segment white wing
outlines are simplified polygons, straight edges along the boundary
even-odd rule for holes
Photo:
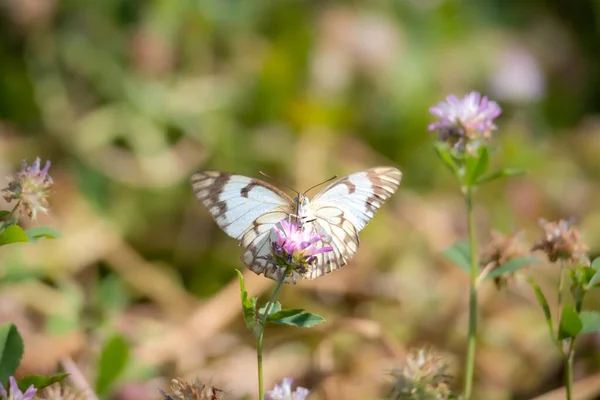
[[[250,269],[258,274],[271,270],[275,266],[269,265],[270,243],[270,235],[272,227],[278,222],[287,217],[293,212],[294,202],[290,197],[278,189],[260,180],[219,171],[200,171],[192,176],[191,181],[194,192],[203,205],[208,209],[216,223],[230,236],[241,241],[240,245],[245,248],[241,259]]]
[[[384,202],[392,196],[400,184],[402,174],[398,169],[391,167],[376,167],[349,175],[331,184],[318,193],[311,201],[313,209],[317,215],[322,208],[326,217],[329,206],[340,209],[343,213],[344,218],[350,221],[358,232],[364,228]]]
[[[320,246],[331,246],[333,251],[320,254],[316,266],[311,272],[309,279],[313,279],[343,266],[353,257],[359,246],[358,232],[364,228],[384,202],[391,197],[398,187],[403,174],[397,169],[392,167],[377,167],[349,175],[331,184],[318,193],[311,202],[310,207],[313,218],[308,218],[310,222],[304,225],[312,225],[315,231],[326,234],[330,239],[329,243],[321,241]]]

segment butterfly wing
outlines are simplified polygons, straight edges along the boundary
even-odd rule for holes
[[[353,257],[359,246],[358,232],[364,228],[384,202],[391,197],[398,187],[403,174],[397,169],[392,167],[376,167],[352,174],[334,182],[318,193],[311,202],[311,216],[306,225],[310,224],[315,231],[327,235],[327,239],[320,241],[320,247],[329,246],[334,250],[320,254],[309,278],[312,279],[342,267]]]
[[[270,251],[270,236],[272,227],[284,218],[288,218],[293,211],[294,202],[288,195],[275,187],[260,180],[219,171],[200,171],[191,177],[192,187],[198,199],[208,210],[217,224],[230,236],[239,240],[245,249],[242,255],[242,261],[253,271],[260,274],[273,269],[267,257]]]
[[[302,278],[309,279],[314,279],[340,268],[346,264],[354,255],[358,249],[359,241],[358,233],[350,221],[344,218],[341,209],[334,207],[326,207],[319,209],[319,213],[314,220],[304,224],[304,229],[312,229],[314,232],[324,234],[324,238],[314,245],[317,248],[330,247],[332,251],[327,251],[316,255],[317,259],[313,266]]]

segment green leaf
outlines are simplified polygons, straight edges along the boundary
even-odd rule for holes
[[[11,212],[6,210],[0,210],[0,218],[2,218],[6,216],[11,214]]]
[[[70,278],[63,278],[55,281],[55,285],[63,297],[63,301],[60,307],[56,307],[52,310],[57,314],[49,314],[45,320],[45,329],[47,333],[56,334],[65,334],[81,328],[82,324],[82,314],[85,314],[83,309],[86,303],[86,294],[82,286]]]
[[[600,257],[599,257],[594,260],[593,261],[590,266],[592,270],[596,271],[595,273],[589,281],[585,289],[589,289],[595,286],[599,283],[600,283]]]
[[[569,305],[565,305],[562,310],[561,314],[561,318],[559,328],[559,334],[558,338],[559,340],[576,337],[580,333],[583,328],[583,324],[577,312],[573,307]]]
[[[271,306],[271,307],[269,311],[269,315],[275,314],[281,310],[281,304],[278,302],[274,302]],[[266,306],[261,307],[259,311],[259,314],[262,319],[266,310],[267,304],[264,305]]]
[[[127,290],[127,287],[123,279],[118,274],[110,274],[100,281],[96,288],[94,295],[97,306],[104,312],[114,312],[122,310],[129,304],[131,300]]]
[[[451,261],[456,265],[468,273],[470,273],[470,247],[468,242],[464,241],[457,241],[452,245],[448,248],[442,252],[442,255]]]
[[[521,169],[508,168],[497,171],[484,175],[477,179],[476,184],[478,185],[502,178],[509,177],[524,175],[526,171]]]
[[[53,384],[58,383],[64,380],[69,374],[67,373],[62,373],[48,376],[42,375],[29,375],[25,376],[17,381],[18,386],[21,391],[24,392],[32,385],[37,389],[40,390]]]
[[[30,241],[35,241],[40,238],[47,238],[52,239],[60,237],[62,235],[57,230],[51,227],[45,226],[36,226],[34,227],[28,228],[25,232]]]
[[[256,316],[257,297],[249,298],[245,286],[243,275],[239,270],[236,270],[238,277],[240,285],[241,299],[243,310],[243,315],[245,323],[248,329],[254,332],[254,329],[257,323]]]
[[[284,318],[291,317],[305,312],[305,310],[303,309],[284,309],[277,312],[278,313],[273,313],[267,318],[267,322],[272,322],[279,319]]]
[[[80,325],[80,321],[72,316],[68,315],[54,314],[47,317],[45,321],[45,331],[51,334],[65,334],[73,331],[77,329]]]
[[[588,283],[587,288],[588,289],[593,287],[597,285],[600,281],[600,271],[596,271],[596,272],[592,277]]]
[[[576,265],[570,269],[570,273],[575,281],[571,283],[573,284],[585,285],[588,286],[591,280],[594,276],[597,271],[587,265]]]
[[[493,279],[501,276],[510,272],[516,271],[526,265],[535,263],[539,261],[536,257],[521,257],[513,259],[506,263],[494,269],[487,274],[485,278],[488,279]]]
[[[451,149],[447,143],[443,142],[435,142],[434,145],[437,154],[441,161],[452,171],[455,176],[460,177],[460,168],[453,157]]]
[[[267,322],[275,324],[300,327],[311,327],[325,321],[325,319],[319,315],[307,312],[301,309],[285,309],[273,314],[272,314],[267,318]]]
[[[476,183],[478,178],[486,172],[489,167],[489,154],[487,148],[484,146],[482,146],[477,149],[477,156],[469,155],[467,156],[465,165],[466,167],[466,181],[465,183],[469,186],[474,186]]]
[[[586,265],[577,265],[568,269],[567,269],[571,282],[569,289],[575,303],[575,310],[579,313],[588,289],[590,288],[589,283],[593,277],[594,273],[593,269]]]
[[[72,158],[70,164],[70,176],[74,178],[79,193],[83,194],[86,199],[96,211],[102,212],[106,212],[109,207],[111,199],[110,188],[110,179],[104,174],[90,164],[76,159]]]
[[[116,335],[109,339],[102,350],[98,364],[97,374],[95,387],[96,391],[99,395],[105,394],[111,386],[125,369],[129,356],[129,347],[124,338],[120,335]]]
[[[546,299],[538,284],[537,284],[533,278],[529,277],[527,281],[532,287],[539,303],[544,313],[544,314],[550,334],[553,340],[555,340],[555,335],[552,322],[552,317],[551,313],[550,308]]]
[[[20,242],[28,242],[28,238],[26,232],[17,224],[6,227],[2,233],[0,233],[0,245],[3,245]]]
[[[6,269],[0,276],[0,285],[9,285],[18,283],[30,280],[42,278],[44,275],[43,271],[39,270],[31,269],[23,267],[11,266]]]
[[[23,341],[15,325],[11,323],[0,325],[0,383],[6,383],[11,375],[13,375],[17,368],[23,355],[24,348]]]
[[[570,288],[573,295],[577,302],[583,302],[583,297],[586,293],[594,284],[590,284],[594,278],[597,272],[592,268],[589,267],[589,265],[575,265],[568,269],[569,276],[571,280]]]
[[[594,311],[582,311],[579,316],[583,325],[580,334],[583,334],[596,332],[600,332],[600,312]]]

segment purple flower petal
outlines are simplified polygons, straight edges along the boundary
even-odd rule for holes
[[[333,251],[333,248],[329,246],[326,246],[313,251],[312,254],[313,255],[324,253],[328,252]]]
[[[314,232],[312,225],[308,224],[303,226],[299,226],[293,222],[284,219],[272,228],[274,235],[271,245],[271,252],[272,262],[278,267],[285,269],[291,267],[295,272],[303,274],[310,269],[306,267],[312,265],[317,260],[314,255],[323,253],[334,250],[330,247],[317,244],[326,236],[323,234]]]
[[[446,100],[429,109],[430,113],[439,118],[439,121],[429,124],[428,131],[440,131],[440,140],[449,141],[454,145],[457,144],[464,148],[465,141],[476,141],[481,138],[488,138],[496,128],[493,120],[501,114],[501,110],[496,102],[490,100],[486,97],[477,92],[471,92],[461,99],[453,95],[447,96]],[[456,132],[464,132],[464,136],[457,137]],[[448,134],[450,132],[455,134]]]
[[[19,392],[20,394],[20,388],[19,390],[18,385],[14,376],[10,376],[9,379],[9,383],[11,394]]]
[[[23,396],[22,400],[28,400],[33,399],[36,393],[37,393],[37,389],[35,388],[33,384],[29,386],[29,387],[23,395]]]
[[[51,163],[48,159],[42,171],[41,172],[41,176],[46,177],[49,171],[50,166],[51,168]]]
[[[24,394],[19,388],[16,380],[13,375],[9,377],[10,398],[5,388],[0,384],[0,394],[3,398],[7,398],[11,400],[32,400],[38,390],[31,384]]]

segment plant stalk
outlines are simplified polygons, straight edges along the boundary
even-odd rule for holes
[[[566,398],[568,400],[572,400],[573,373],[573,362],[574,356],[573,345],[576,338],[571,338],[571,341],[568,352],[565,358],[565,376]]]
[[[277,281],[273,292],[267,304],[263,315],[259,317],[259,331],[257,335],[257,356],[258,376],[259,398],[260,400],[264,399],[263,367],[263,339],[266,326],[266,320],[273,305],[280,289],[285,279],[289,272],[290,268],[288,266]]]
[[[18,200],[17,203],[16,203],[11,211],[11,214],[14,214],[20,205],[21,201],[22,200]]]
[[[557,338],[560,327],[561,319],[561,315],[563,302],[564,280],[565,271],[565,267],[563,262],[561,262],[559,277],[557,295],[557,316],[556,320],[558,325],[557,326]]]
[[[566,354],[565,354],[563,349],[563,354],[565,365],[565,376],[566,400],[572,400],[573,394],[573,366],[575,351],[575,346],[576,336],[569,338],[569,345]],[[559,280],[559,295],[558,299],[559,303],[558,307],[559,309],[559,325],[558,332],[560,329],[560,321],[562,306],[562,295],[564,283],[564,276],[566,273],[564,262],[561,262],[561,268]],[[576,299],[575,308],[578,314],[581,313],[582,299]]]
[[[475,234],[475,229],[474,212],[472,200],[473,196],[472,189],[469,185],[466,191],[466,203],[468,223],[469,244],[470,252],[470,274],[469,297],[469,317],[468,340],[468,345],[465,372],[465,381],[464,396],[465,400],[469,400],[472,394],[474,374],[476,345],[477,317],[477,287],[478,265],[477,258]]]
[[[257,340],[257,354],[258,376],[259,399],[263,399],[264,397],[263,370],[263,359],[262,355],[263,345],[263,337],[264,329],[261,328]]]

